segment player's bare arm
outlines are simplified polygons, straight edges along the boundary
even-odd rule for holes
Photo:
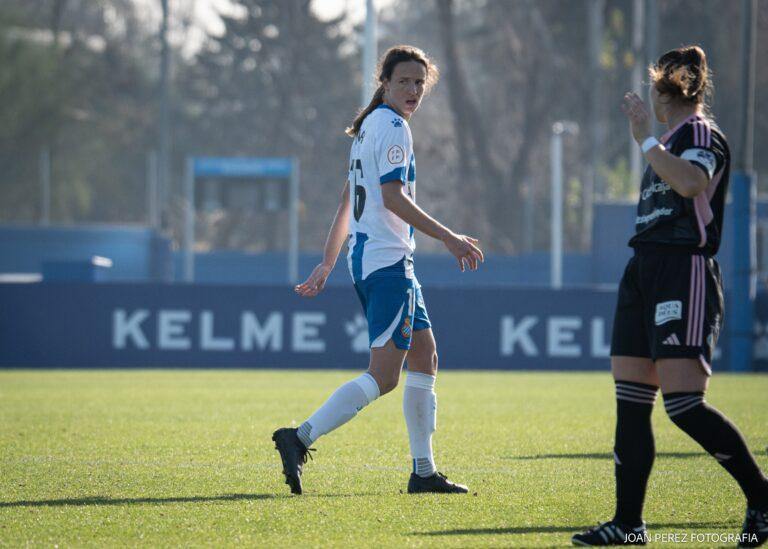
[[[686,198],[692,198],[705,190],[709,182],[705,173],[690,162],[668,152],[661,146],[654,146],[644,154],[655,172],[679,194]],[[625,94],[621,108],[629,120],[633,137],[640,146],[651,135],[650,120],[650,112],[642,99],[633,92]]]
[[[382,184],[382,196],[385,207],[394,213],[404,221],[423,233],[444,243],[449,252],[457,258],[460,270],[464,271],[467,264],[472,271],[477,270],[479,262],[484,261],[484,255],[478,244],[478,240],[472,237],[455,233],[430,216],[403,193],[403,185],[399,180]]]
[[[349,184],[347,180],[341,194],[340,201],[324,247],[323,261],[315,267],[307,280],[295,287],[295,292],[304,297],[314,297],[323,290],[328,277],[333,269],[341,249],[348,236],[347,228],[349,221],[350,209]]]

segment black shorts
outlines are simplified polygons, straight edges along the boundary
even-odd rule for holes
[[[628,263],[620,283],[611,342],[611,356],[624,356],[648,358],[654,361],[669,358],[691,358],[699,360],[707,374],[711,375],[711,361],[722,325],[724,305],[720,267],[713,258],[677,250],[638,250]]]

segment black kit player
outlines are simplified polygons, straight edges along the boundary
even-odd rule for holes
[[[658,140],[650,135],[650,115],[643,101],[634,93],[624,95],[623,109],[630,122],[631,131],[649,163],[643,176],[636,221],[636,233],[629,241],[635,252],[626,268],[620,284],[611,345],[611,365],[616,387],[617,415],[614,452],[616,485],[616,513],[612,520],[571,538],[575,546],[645,544],[649,539],[642,515],[646,487],[655,456],[651,417],[659,386],[663,395],[665,409],[672,422],[702,446],[737,481],[747,500],[747,512],[739,542],[740,547],[756,547],[768,540],[768,482],[737,428],[722,414],[706,402],[704,397],[712,371],[710,364],[721,326],[724,308],[721,273],[714,257],[719,247],[725,199],[729,180],[730,154],[725,137],[709,115],[705,100],[711,89],[705,54],[701,47],[689,46],[666,52],[650,69],[652,106],[657,119],[670,129]]]

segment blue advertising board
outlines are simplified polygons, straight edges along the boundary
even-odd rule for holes
[[[314,299],[303,299],[284,286],[219,286],[105,283],[101,284],[0,284],[0,367],[46,367],[79,368],[127,367],[344,368],[365,369],[368,360],[367,325],[352,287],[330,287]],[[539,289],[426,287],[423,291],[436,337],[441,368],[470,369],[607,370],[615,291],[584,289],[555,291]],[[766,322],[756,322],[755,360],[768,360],[768,321],[766,297],[762,295],[757,306]],[[713,365],[722,370],[727,362],[727,341],[721,341],[720,357]]]

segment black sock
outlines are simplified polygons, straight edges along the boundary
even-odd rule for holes
[[[613,519],[629,527],[639,526],[642,522],[642,512],[648,478],[652,468],[655,455],[655,448],[651,422],[651,416],[656,398],[657,387],[640,383],[624,381],[616,381],[617,417],[614,452],[616,485],[616,512]]]
[[[748,506],[762,510],[768,508],[768,480],[761,471],[740,432],[725,416],[705,402],[703,392],[680,392],[664,394],[665,408],[671,420],[697,442],[723,466],[739,484],[747,499]]]

